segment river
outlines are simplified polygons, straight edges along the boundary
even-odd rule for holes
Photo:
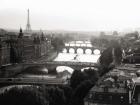
[[[65,48],[64,48],[62,52],[58,54],[58,56],[53,60],[56,61],[62,61],[77,62],[88,62],[97,63],[98,60],[100,56],[100,51],[97,49],[96,48],[93,52],[95,53],[92,54],[92,51],[89,49],[87,49],[85,54],[83,54],[83,51],[80,47],[77,51],[77,54],[74,53],[74,49],[70,48],[69,52],[68,54]],[[92,47],[92,45],[90,41],[79,41],[73,42],[74,41],[67,43],[65,43],[65,46],[73,46],[71,47],[78,46],[82,46],[80,45],[85,46]],[[67,70],[71,72],[73,71],[71,68],[63,66],[60,66],[56,68],[58,72],[62,72],[63,70]]]
[[[83,49],[79,48],[77,50],[77,54],[75,54],[75,52],[73,48],[71,48],[70,47],[69,52],[68,54],[66,48],[62,49],[64,50],[60,53],[58,55],[55,59],[54,61],[63,61],[78,62],[90,62],[97,63],[97,61],[100,56],[100,51],[97,49],[96,48],[93,52],[95,53],[92,54],[92,50],[88,49],[91,47],[92,47],[92,45],[90,41],[72,41],[68,43],[65,43],[65,47],[67,46],[74,47],[82,46],[83,47],[87,46],[87,49],[85,50],[85,54],[83,54]]]
[[[59,53],[57,57],[56,57],[54,61],[63,61],[76,62],[88,62],[97,63],[97,61],[100,56],[100,54],[94,55],[96,54],[80,54],[66,53]]]
[[[100,56],[100,51],[97,49],[95,49],[93,55],[92,52],[90,49],[88,49],[87,49],[85,54],[83,54],[83,50],[82,49],[78,49],[76,54],[75,52],[74,54],[74,49],[71,49],[70,47],[69,52],[68,54],[65,48],[64,48],[62,52],[60,52],[56,58],[55,57],[54,61],[61,61],[76,62],[88,62],[97,63],[98,60]],[[48,72],[46,72],[44,76],[40,75],[41,74],[35,75],[33,73],[33,75],[26,73],[28,74],[24,75],[24,77],[36,78],[36,77],[40,78],[44,77],[42,78],[53,78],[51,77],[55,78],[57,76],[54,76],[46,74]],[[79,46],[80,43],[83,46],[88,46],[88,48],[93,46],[91,45],[90,41],[82,42],[84,41],[78,41],[76,42],[77,43],[71,42],[68,44],[71,46]],[[57,73],[59,73],[67,70],[71,75],[74,70],[71,68],[66,66],[58,66],[56,69]],[[41,73],[44,69],[45,68],[39,70]],[[67,47],[68,43],[65,43],[65,47],[66,45]],[[20,75],[21,76],[22,78],[22,75]],[[85,45],[86,44],[88,45]]]

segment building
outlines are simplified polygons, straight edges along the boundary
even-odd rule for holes
[[[140,103],[140,77],[133,79],[134,84],[133,95],[132,93],[132,98],[134,105],[139,105]]]
[[[34,33],[29,37],[23,35],[23,59],[24,61],[33,59],[37,59],[43,56],[47,55],[50,50],[51,46],[50,40],[43,34],[43,32],[39,33]]]
[[[37,34],[34,38],[33,42],[34,44],[34,54],[35,58],[36,58],[47,55],[49,52],[51,48],[51,39],[50,39],[45,36],[44,35],[42,32],[41,34]]]
[[[128,73],[128,74],[125,72],[120,70],[114,69],[103,77],[102,78],[95,86],[91,88],[91,89],[87,95],[84,100],[84,105],[129,105],[133,103],[132,97],[133,93],[133,85],[132,78],[133,78],[132,74]],[[136,78],[135,76],[134,78]]]
[[[99,105],[103,104],[108,105],[117,105],[115,104],[120,105],[129,105],[129,97],[128,92],[123,88],[121,88],[117,89],[119,88],[114,88],[100,87],[101,88],[97,87],[95,87],[91,89],[87,97],[85,98],[84,103],[85,101],[84,105]]]
[[[23,34],[21,27],[19,32],[18,35],[1,35],[0,40],[0,66],[11,63],[13,64],[14,63],[20,63],[28,61],[37,59],[48,54],[51,48],[51,39],[47,38],[43,33],[36,33],[36,36],[32,35],[30,35],[34,38],[24,36],[24,32]]]
[[[1,65],[5,65],[10,63],[10,46],[5,42],[8,38],[7,34],[6,36],[7,32],[4,30],[0,30],[0,68],[1,66]]]
[[[1,41],[0,40],[1,45],[0,46],[0,68],[1,66],[1,65],[5,65],[10,63],[10,47],[7,45],[2,43],[5,43]]]

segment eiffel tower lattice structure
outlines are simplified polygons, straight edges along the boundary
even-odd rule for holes
[[[29,33],[33,30],[31,30],[30,20],[29,13],[29,9],[26,11],[28,12],[27,19],[26,32]]]

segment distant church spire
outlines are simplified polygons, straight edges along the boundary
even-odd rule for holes
[[[27,17],[27,23],[26,28],[26,32],[31,32],[31,28],[30,21],[29,13],[29,9],[26,11],[28,12]]]
[[[22,38],[23,36],[22,28],[20,26],[20,30],[19,33],[18,38]]]
[[[22,28],[20,26],[20,33],[22,33]]]

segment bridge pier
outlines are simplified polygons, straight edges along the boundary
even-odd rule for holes
[[[75,54],[77,54],[77,50],[79,49],[75,48],[74,51]]]
[[[83,54],[86,54],[86,49],[83,49]]]
[[[94,54],[94,49],[92,49],[92,54]]]
[[[67,52],[68,54],[69,52],[69,48],[66,48]]]

